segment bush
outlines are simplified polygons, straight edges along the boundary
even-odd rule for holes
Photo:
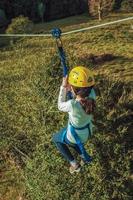
[[[129,12],[133,12],[133,1],[131,0],[124,0],[121,5],[121,10],[124,11]]]
[[[20,16],[19,17],[12,19],[12,21],[10,25],[8,27],[6,31],[7,34],[14,34],[12,33],[16,34],[31,33],[32,31],[33,25],[32,21],[29,20],[28,17]]]

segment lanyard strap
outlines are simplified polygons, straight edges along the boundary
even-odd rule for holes
[[[76,128],[70,124],[70,130],[73,136],[76,141],[76,143],[78,146],[80,150],[81,151],[84,158],[86,162],[90,162],[92,160],[90,156],[86,151],[84,146],[76,132],[75,129],[78,130],[82,130],[88,127],[89,125],[88,124],[85,126],[81,128]]]

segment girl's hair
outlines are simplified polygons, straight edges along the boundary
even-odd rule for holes
[[[89,98],[89,94],[91,93],[91,90],[93,87],[94,86],[81,88],[77,87],[73,87],[72,85],[72,87],[76,95],[79,95],[82,99],[81,98],[80,103],[82,107],[86,113],[86,114],[90,114],[94,112],[95,106],[96,108],[95,100],[91,98]]]

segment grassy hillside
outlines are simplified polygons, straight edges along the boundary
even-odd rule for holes
[[[132,79],[133,75],[132,48],[133,36],[131,26],[132,22],[128,21],[122,23],[82,33],[75,34],[63,37],[64,46],[67,53],[70,68],[75,65],[83,65],[94,69],[96,79],[97,105],[97,110],[95,114],[95,123],[96,127],[92,138],[86,145],[87,151],[91,154],[94,159],[93,163],[89,166],[85,166],[79,174],[74,176],[70,175],[68,169],[68,164],[64,161],[51,141],[52,135],[67,124],[67,115],[57,110],[57,101],[60,83],[61,83],[62,71],[56,49],[54,40],[43,38],[25,38],[20,40],[16,43],[0,49],[0,87],[1,91],[0,100],[0,118],[1,124],[0,128],[1,138],[0,145],[1,159],[0,165],[1,171],[0,196],[0,200],[62,200],[60,199],[71,200],[128,200],[132,199],[133,195],[131,188],[133,180],[131,159],[132,155],[131,137],[132,103],[132,97],[131,90],[133,86]],[[75,25],[74,28],[77,28],[99,23],[95,19],[87,22]],[[124,17],[129,15],[116,15],[104,20],[107,21]],[[43,25],[36,25],[35,31],[40,33],[44,29]],[[67,21],[66,26],[62,23],[63,30],[68,30],[73,28]],[[52,22],[46,28],[48,31],[52,26]],[[53,27],[56,25],[54,21]]]

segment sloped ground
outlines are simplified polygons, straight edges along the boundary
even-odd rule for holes
[[[1,151],[1,172],[0,199],[5,200],[18,200],[16,199],[39,200],[51,199],[90,200],[128,200],[132,199],[132,165],[131,161],[132,151],[131,140],[132,100],[132,93],[131,95],[133,70],[132,59],[132,39],[131,21],[88,32],[71,35],[63,38],[64,45],[66,50],[70,67],[81,64],[91,68],[95,71],[97,86],[96,84],[97,98],[97,110],[95,114],[95,122],[96,126],[93,137],[86,145],[88,152],[93,156],[94,160],[90,166],[85,166],[80,174],[75,176],[71,176],[68,171],[68,165],[62,158],[51,141],[52,135],[67,123],[67,115],[57,110],[57,102],[59,87],[62,75],[62,71],[56,50],[54,41],[52,39],[36,38],[24,39],[9,47],[0,51],[0,61],[1,113],[0,111],[1,128],[0,132],[2,137],[0,145]]]

